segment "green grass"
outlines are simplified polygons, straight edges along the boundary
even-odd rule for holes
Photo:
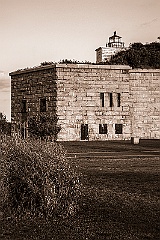
[[[159,147],[159,141],[143,141],[138,145],[132,145],[128,142],[104,142],[98,143],[94,142],[70,143],[62,143],[68,150],[68,156],[71,160],[78,164],[79,171],[83,173],[82,181],[84,186],[84,194],[79,200],[80,207],[79,211],[76,215],[64,220],[51,221],[45,222],[39,219],[36,221],[14,222],[10,219],[1,220],[1,226],[0,239],[24,239],[28,240],[33,239],[51,239],[58,240],[62,239],[71,240],[73,239],[78,240],[107,240],[111,239],[128,240],[159,240],[159,232],[160,228],[159,221],[159,212],[160,208],[159,193],[160,180],[159,176],[160,168],[160,159],[158,155]],[[90,154],[87,152],[102,152],[106,152],[106,154]]]

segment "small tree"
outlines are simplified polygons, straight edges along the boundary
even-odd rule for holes
[[[54,140],[56,140],[58,132],[61,130],[60,126],[57,126],[57,117],[55,116],[50,116],[46,114],[41,114],[36,116],[28,118],[28,127],[30,135],[30,136],[37,137],[43,139],[50,138],[54,138]]]
[[[109,60],[108,64],[125,64],[130,66],[134,68],[155,68],[159,69],[160,67],[160,42],[154,42],[146,44],[144,44],[137,42],[139,43],[134,43],[129,46],[129,47],[130,48],[125,51],[121,51],[111,57],[110,62]]]
[[[9,122],[7,122],[6,115],[5,115],[1,113],[0,114],[0,133],[3,134],[1,133],[9,135],[11,134],[11,123]]]

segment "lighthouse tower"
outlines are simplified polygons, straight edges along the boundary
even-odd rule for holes
[[[114,55],[118,52],[122,50],[126,50],[125,45],[124,47],[124,42],[120,41],[122,40],[122,37],[118,36],[116,32],[116,30],[113,35],[114,36],[109,37],[109,42],[105,44],[107,45],[104,47],[100,47],[94,51],[96,51],[96,63],[99,63],[109,61],[112,55]]]
[[[113,36],[109,37],[109,40],[108,47],[119,48],[124,48],[124,42],[121,42],[121,38],[123,38],[119,36],[115,33],[117,32],[115,31]],[[107,43],[106,46],[107,48]]]

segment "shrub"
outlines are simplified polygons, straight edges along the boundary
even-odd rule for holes
[[[57,126],[57,117],[55,116],[49,116],[45,114],[40,114],[42,115],[39,115],[32,117],[28,119],[28,127],[29,133],[31,137],[37,137],[43,139],[47,138],[51,138],[55,140],[57,139],[57,135],[61,129],[60,126]]]
[[[79,181],[79,175],[75,172],[75,167],[70,164],[69,160],[66,159],[64,150],[62,146],[54,142],[46,142],[32,139],[28,140],[15,139],[8,137],[1,136],[1,176],[0,180],[1,200],[1,205],[5,216],[9,215],[14,218],[37,217],[43,217],[47,219],[51,217],[65,217],[74,214],[78,207],[78,200],[81,190],[81,185]]]
[[[133,68],[155,68],[160,69],[160,43],[156,42],[149,43],[147,44],[143,44],[139,42],[138,43],[134,43],[130,45],[128,49],[125,51],[121,51],[111,57],[111,59],[105,64],[123,64],[131,66]]]
[[[11,135],[11,123],[7,121],[6,116],[1,113],[0,114],[0,133],[2,134],[3,133],[4,134]]]

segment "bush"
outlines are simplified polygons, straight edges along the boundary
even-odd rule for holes
[[[7,122],[6,116],[1,113],[0,114],[0,133],[2,134],[3,133],[4,134],[11,135],[11,123],[9,122]]]
[[[44,139],[48,138],[56,140],[57,139],[57,135],[61,129],[60,126],[57,126],[57,117],[55,116],[49,116],[45,114],[43,114],[29,118],[28,123],[28,128],[30,136],[32,137]]]
[[[148,68],[160,69],[160,43],[156,42],[149,43],[147,44],[143,44],[139,42],[140,43],[135,43],[131,44],[129,48],[125,51],[121,51],[112,56],[110,60],[105,64],[123,64],[131,66],[133,68]]]
[[[54,142],[46,142],[32,139],[28,140],[15,139],[8,137],[1,136],[1,173],[0,184],[1,198],[1,205],[5,216],[9,215],[14,218],[37,217],[43,217],[47,219],[51,217],[65,217],[74,214],[78,207],[78,200],[80,193],[81,185],[79,181],[79,176],[76,172],[75,169],[66,158],[64,150],[62,146]]]

